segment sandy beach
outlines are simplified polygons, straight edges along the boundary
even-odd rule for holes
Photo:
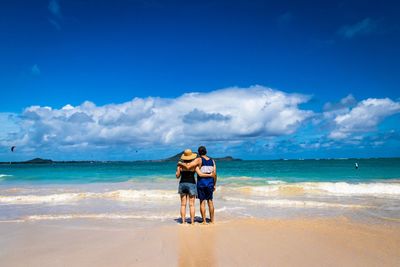
[[[354,0],[310,1],[226,0],[187,1],[137,0],[31,0],[19,1],[7,0],[0,4],[0,267],[192,267],[400,267],[400,1]]]
[[[9,222],[0,224],[0,261],[2,266],[400,266],[400,226],[395,225],[362,224],[350,221],[344,218],[335,219],[292,219],[278,220],[244,219],[232,221],[219,222],[213,225],[181,225],[177,223],[138,226],[135,222],[104,220],[69,220],[13,223]]]

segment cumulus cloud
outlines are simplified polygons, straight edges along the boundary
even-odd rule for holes
[[[346,25],[342,27],[338,30],[338,34],[339,34],[344,37],[349,39],[359,35],[364,35],[372,33],[376,31],[377,29],[377,21],[374,20],[370,18],[366,18],[354,24],[350,25]]]
[[[312,111],[299,109],[299,105],[308,101],[309,96],[298,94],[290,94],[261,86],[254,86],[247,88],[230,88],[204,93],[189,93],[173,99],[165,98],[135,98],[131,101],[119,104],[113,104],[98,106],[88,101],[78,106],[67,105],[60,109],[40,106],[27,107],[21,115],[19,143],[29,147],[50,146],[65,147],[106,146],[130,145],[135,146],[174,145],[186,143],[200,142],[205,140],[224,141],[229,141],[285,135],[295,132],[302,123],[313,115]]]
[[[183,122],[190,124],[194,124],[199,122],[200,121],[204,122],[205,123],[209,121],[221,121],[228,120],[232,117],[228,116],[225,116],[219,113],[207,113],[196,108],[195,109],[183,116]]]
[[[32,76],[33,75],[35,75],[36,76],[41,74],[41,72],[37,64],[34,64],[31,69]]]
[[[349,94],[338,102],[328,102],[324,104],[323,108],[323,112],[314,118],[315,124],[319,124],[325,128],[333,128],[337,126],[333,126],[334,122],[333,123],[334,120],[337,116],[349,113],[353,107],[357,106],[357,101],[354,97],[353,95]]]
[[[395,102],[388,98],[379,99],[375,98],[369,98],[358,103],[354,108],[350,109],[346,112],[340,114],[336,114],[333,120],[334,128],[329,135],[330,138],[335,139],[341,139],[346,138],[355,133],[364,133],[374,131],[379,123],[389,116],[400,112],[400,102]]]
[[[324,111],[327,112],[335,111],[349,108],[353,106],[357,103],[357,101],[352,94],[349,94],[349,95],[341,99],[338,103],[334,103],[330,102],[326,103],[323,108]]]
[[[50,13],[51,17],[52,18],[48,18],[48,20],[52,26],[53,25],[57,30],[61,30],[61,22],[63,18],[61,11],[61,7],[59,1],[57,0],[50,0],[48,5],[48,9]]]
[[[253,155],[282,155],[310,152],[346,149],[378,148],[398,146],[399,138],[398,126],[391,127],[393,121],[388,121],[385,127],[378,130],[378,126],[389,116],[400,113],[400,100],[370,98],[358,102],[351,94],[336,102],[325,103],[322,112],[318,113],[301,108],[301,104],[309,101],[310,96],[299,94],[291,94],[261,86],[252,86],[247,88],[234,87],[203,93],[188,93],[175,98],[161,98],[157,97],[135,98],[128,102],[98,106],[88,100],[77,107],[67,104],[60,109],[47,106],[29,106],[20,114],[0,113],[0,145],[6,152],[10,145],[16,145],[23,154],[35,156],[40,152],[55,158],[61,158],[65,155],[73,158],[80,157],[86,158],[93,153],[102,157],[120,159],[124,157],[135,155],[137,150],[142,151],[141,156],[153,157],[158,150],[168,156],[171,150],[205,144],[216,151],[227,154],[248,152]]]

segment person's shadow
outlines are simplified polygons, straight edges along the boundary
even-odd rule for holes
[[[201,216],[195,216],[194,221],[196,223],[202,223],[203,221]],[[175,222],[180,224],[182,223],[182,219],[180,217],[178,218],[173,219]],[[190,224],[190,217],[189,217],[187,218],[186,218],[185,222]],[[206,222],[209,223],[210,221],[210,219],[206,218]]]

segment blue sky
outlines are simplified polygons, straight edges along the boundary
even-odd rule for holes
[[[243,158],[279,158],[400,156],[400,104],[399,100],[400,70],[400,5],[394,1],[136,1],[93,1],[89,0],[7,1],[0,3],[0,85],[2,96],[0,100],[0,160],[25,159],[36,156],[60,159],[133,159],[166,157],[188,146],[194,149],[201,144],[206,144],[214,155],[231,155]],[[10,153],[9,145],[18,145],[16,153]]]

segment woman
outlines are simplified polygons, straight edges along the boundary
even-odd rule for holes
[[[179,179],[180,177],[178,193],[180,194],[181,201],[181,205],[180,212],[182,220],[182,224],[186,224],[186,211],[187,201],[189,200],[191,222],[192,226],[194,224],[195,208],[195,199],[197,195],[197,190],[195,176],[195,172],[202,177],[214,177],[214,173],[208,174],[203,174],[197,166],[193,168],[187,170],[178,165],[176,172],[176,178]],[[182,155],[181,160],[186,163],[189,163],[194,160],[197,156],[197,154],[192,152],[190,149],[186,149]]]

